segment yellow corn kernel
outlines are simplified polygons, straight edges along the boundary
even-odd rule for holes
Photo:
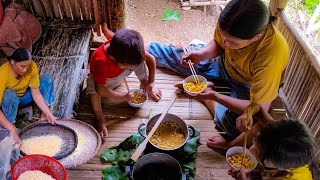
[[[134,96],[132,100],[130,101],[134,104],[138,104],[142,103],[146,101],[146,96],[142,93],[138,92],[140,91],[135,91],[134,94]]]
[[[204,89],[205,91],[206,86],[205,88],[205,83],[201,81],[202,82],[195,83],[197,82],[189,82],[185,83],[184,88],[185,89],[190,92],[194,93],[203,91]]]
[[[235,167],[238,168],[240,168],[242,164],[247,170],[252,170],[255,165],[255,163],[251,161],[249,156],[246,153],[244,160],[243,159],[243,154],[241,153],[237,153],[233,155],[228,157],[227,160],[227,161]]]
[[[184,143],[185,139],[185,137],[182,129],[176,123],[170,122],[164,122],[162,123],[161,123],[153,135],[150,139],[150,142],[156,146],[162,149],[171,150],[169,149],[174,149],[180,146]],[[151,128],[146,132],[149,133],[151,129]]]

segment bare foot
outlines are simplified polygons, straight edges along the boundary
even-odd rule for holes
[[[108,132],[106,126],[105,118],[103,116],[101,117],[95,117],[95,125],[97,130],[101,137],[101,138],[105,138],[108,137]]]
[[[209,147],[211,149],[219,148],[222,149],[229,149],[229,141],[228,141],[219,134],[217,133],[215,134],[207,140],[207,147]]]
[[[161,90],[156,88],[152,88],[151,90],[147,90],[148,95],[155,101],[157,102],[158,101],[162,98],[162,91]]]

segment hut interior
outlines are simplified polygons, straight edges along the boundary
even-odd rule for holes
[[[100,44],[92,41],[92,27],[100,36],[99,22],[106,22],[109,28],[114,31],[125,26],[125,18],[126,0],[120,0],[19,0],[14,2],[24,3],[30,12],[40,19],[43,31],[41,37],[33,46],[33,56],[38,65],[40,73],[50,73],[54,75],[56,103],[51,108],[59,118],[71,118],[73,110],[74,103],[78,101],[74,118],[93,125],[93,114],[90,109],[88,97],[82,91],[85,85],[85,77],[88,72],[89,48],[96,48]],[[229,168],[224,156],[206,147],[206,141],[215,130],[212,116],[202,103],[188,98],[174,88],[172,84],[183,79],[183,77],[163,69],[156,69],[156,87],[163,90],[163,98],[158,103],[148,100],[146,105],[138,109],[130,107],[124,102],[104,99],[102,104],[107,122],[109,136],[94,158],[83,165],[67,170],[69,179],[101,179],[101,170],[111,165],[100,160],[100,154],[108,148],[118,144],[137,130],[139,124],[148,120],[148,113],[151,108],[154,114],[162,113],[162,109],[175,95],[178,98],[169,112],[181,117],[188,124],[200,130],[201,134],[196,161],[196,174],[195,179],[233,179],[226,174]],[[308,50],[299,36],[294,30],[281,11],[285,7],[286,1],[271,0],[270,5],[281,17],[277,25],[288,41],[290,49],[290,62],[287,68],[285,82],[276,100],[272,103],[273,115],[277,119],[286,116],[294,117],[307,123],[316,139],[320,145],[320,67],[314,56]],[[139,88],[139,82],[133,73],[127,80],[130,88]],[[228,88],[223,84],[216,90],[228,93]],[[122,91],[127,90],[122,84],[117,90]],[[316,158],[320,159],[320,150],[318,146]],[[9,4],[11,0],[2,0],[5,6]],[[194,1],[184,1],[180,2],[189,3]]]

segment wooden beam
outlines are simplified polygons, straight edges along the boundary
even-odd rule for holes
[[[276,16],[280,14],[285,8],[287,4],[288,0],[270,0],[269,7],[270,11],[272,15],[276,15]]]
[[[219,1],[210,1],[204,2],[206,1],[198,2],[183,2],[180,4],[184,7],[202,6],[218,5],[221,5],[226,4],[230,1],[228,0],[223,0]]]
[[[306,55],[312,64],[312,65],[315,69],[317,72],[319,78],[320,75],[320,65],[318,61],[316,56],[314,54],[310,49],[306,43],[297,31],[295,27],[293,27],[293,26],[290,21],[289,21],[284,13],[283,14],[282,12],[281,17],[284,23],[288,28],[293,36],[302,48],[304,51]]]
[[[93,4],[94,14],[95,24],[96,22],[94,29],[98,36],[101,36],[100,25],[100,18],[99,9],[98,2],[97,0],[93,0],[92,2]]]
[[[90,21],[85,20],[81,21],[76,21],[69,19],[40,19],[40,20],[42,26],[57,27],[69,28],[78,29],[90,29],[94,27],[94,22],[89,20]]]

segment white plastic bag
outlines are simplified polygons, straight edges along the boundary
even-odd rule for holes
[[[13,165],[16,160],[19,159],[20,155],[20,151],[19,148],[14,146],[14,142],[11,136],[9,136],[5,138],[0,142],[0,180],[7,180],[11,179],[11,174],[9,173],[11,169],[11,165]]]

